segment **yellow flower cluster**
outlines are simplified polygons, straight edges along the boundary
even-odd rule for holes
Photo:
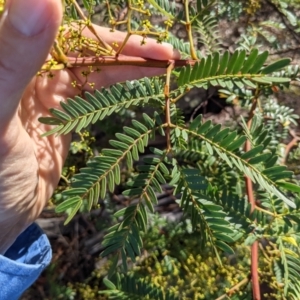
[[[257,10],[261,8],[261,0],[248,0],[248,2],[246,10],[247,14],[253,16],[257,11]]]
[[[135,268],[134,273],[146,275],[151,282],[156,286],[161,287],[178,295],[185,300],[208,299],[214,299],[227,292],[232,287],[236,285],[242,280],[248,276],[250,260],[249,259],[249,249],[245,246],[239,246],[236,253],[235,257],[223,257],[222,265],[221,267],[216,257],[210,256],[208,253],[198,254],[196,248],[185,252],[189,253],[185,259],[180,258],[158,259],[157,255],[153,255],[144,260]],[[166,258],[168,253],[164,253]]]

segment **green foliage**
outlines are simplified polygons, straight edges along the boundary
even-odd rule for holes
[[[285,163],[285,154],[280,153],[298,116],[293,113],[292,109],[279,103],[277,92],[287,90],[294,81],[299,81],[298,67],[291,67],[289,58],[272,59],[272,50],[258,50],[258,34],[276,48],[275,41],[264,28],[271,27],[280,30],[285,28],[281,23],[265,22],[247,30],[233,51],[222,51],[220,37],[217,29],[219,18],[224,14],[233,18],[241,11],[252,16],[260,9],[260,1],[251,1],[243,5],[238,1],[224,1],[223,5],[215,1],[198,0],[194,3],[184,1],[179,10],[175,1],[154,0],[148,1],[128,1],[128,14],[124,22],[117,21],[115,15],[111,13],[112,7],[122,5],[117,1],[107,6],[107,15],[113,28],[126,25],[129,34],[141,34],[143,44],[147,36],[153,36],[160,42],[167,40],[182,53],[186,61],[169,61],[169,67],[174,63],[174,69],[167,73],[166,84],[162,78],[144,79],[117,84],[61,102],[60,108],[49,109],[51,116],[38,119],[43,123],[55,126],[43,136],[66,134],[92,128],[94,124],[117,117],[126,110],[143,110],[147,112],[125,124],[106,147],[97,149],[97,153],[71,178],[70,187],[61,193],[63,200],[56,208],[57,213],[68,212],[67,224],[84,205],[90,210],[98,205],[99,199],[107,201],[118,186],[129,204],[114,213],[116,223],[107,230],[102,244],[105,248],[100,257],[113,257],[108,276],[103,282],[108,289],[102,293],[111,299],[180,299],[180,295],[134,275],[126,276],[132,265],[136,266],[143,263],[143,237],[147,235],[151,217],[158,203],[157,194],[162,192],[162,185],[167,184],[173,188],[173,193],[183,214],[183,220],[190,222],[192,231],[198,240],[197,249],[199,253],[209,253],[222,269],[229,262],[223,257],[232,255],[242,242],[251,246],[255,241],[259,241],[261,255],[265,257],[269,264],[261,261],[274,297],[284,297],[279,299],[300,299],[299,269],[300,261],[298,228],[300,223],[300,188],[294,174]],[[244,116],[234,120],[227,126],[222,122],[212,122],[200,114],[188,122],[180,106],[181,100],[188,93],[198,89],[217,89],[227,102],[244,110]],[[291,26],[297,26],[297,22],[286,1],[270,1],[274,7]],[[174,24],[185,27],[187,39],[183,41],[168,32]],[[165,136],[166,146],[160,149],[147,146],[158,136]],[[152,28],[150,16],[164,16],[164,25]],[[65,12],[70,19],[78,19],[74,4],[70,2]],[[87,0],[82,3],[90,16],[95,7],[95,3]],[[178,263],[174,256],[168,263],[173,272]],[[202,299],[209,299],[215,290],[210,295],[197,291],[194,295],[201,295]],[[222,294],[239,282],[228,282]],[[251,180],[253,188],[249,191],[247,178]],[[194,252],[189,258],[199,263]],[[244,271],[241,280],[247,279],[248,273]],[[258,200],[254,203],[249,203],[251,196]],[[140,158],[146,150],[151,155]],[[248,288],[244,295],[248,296],[252,293]],[[198,44],[205,50],[200,52],[197,48]],[[197,104],[202,105],[201,98]]]
[[[164,291],[160,288],[147,283],[132,276],[127,276],[116,274],[117,280],[117,285],[115,285],[110,281],[108,279],[104,279],[104,283],[109,290],[101,293],[109,295],[109,299],[128,300],[134,299],[165,300],[176,300],[180,299],[167,291]]]
[[[114,113],[118,113],[121,109],[131,107],[129,106],[145,105],[150,99],[153,100],[160,101],[164,96],[163,92],[158,80],[150,81],[147,77],[143,82],[136,81],[132,82],[126,82],[126,85],[117,84],[108,89],[103,89],[100,91],[96,91],[94,95],[85,92],[85,100],[78,96],[73,99],[69,99],[65,102],[60,103],[63,110],[51,109],[50,111],[54,118],[40,118],[39,121],[50,125],[54,124],[59,125],[52,130],[44,134],[44,136],[56,133],[59,134],[66,134],[74,130],[78,132],[92,124],[109,116]]]
[[[275,62],[270,65],[263,67],[268,57],[268,52],[264,52],[259,54],[257,49],[251,51],[247,58],[245,49],[241,51],[237,50],[231,55],[227,51],[221,56],[218,52],[212,55],[208,55],[206,59],[202,59],[191,68],[190,66],[183,68],[178,78],[178,85],[182,86],[203,88],[207,89],[210,85],[215,86],[220,86],[224,88],[231,88],[235,85],[241,88],[245,86],[255,88],[257,83],[269,85],[289,82],[290,78],[267,76],[265,75],[281,69],[290,63],[290,59],[283,59]]]
[[[201,229],[193,230],[189,221],[177,223],[177,222],[168,222],[159,217],[154,217],[151,223],[151,227],[144,238],[146,243],[145,246],[149,252],[149,256],[138,262],[132,273],[137,278],[141,277],[152,278],[152,282],[170,292],[180,295],[180,299],[215,299],[223,294],[229,286],[236,284],[242,279],[247,278],[250,251],[245,245],[239,246],[231,244],[236,254],[232,255],[218,251],[223,265],[221,267],[218,260],[212,253],[210,247],[204,249],[199,251],[200,242],[199,237]],[[245,288],[245,292],[240,294],[247,294],[249,288]]]

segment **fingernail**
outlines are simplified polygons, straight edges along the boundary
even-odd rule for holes
[[[8,13],[8,17],[11,23],[18,31],[27,36],[32,36],[37,34],[43,31],[47,26],[48,22],[50,18],[50,14],[47,11],[47,4],[46,6],[47,1],[41,0],[11,0],[9,4]]]

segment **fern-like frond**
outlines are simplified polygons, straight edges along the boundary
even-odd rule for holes
[[[227,243],[235,240],[230,236],[234,234],[233,228],[231,228],[230,222],[225,219],[226,215],[221,206],[213,203],[207,194],[208,186],[208,182],[201,175],[200,171],[196,169],[183,169],[176,166],[173,170],[173,177],[172,184],[176,183],[176,188],[174,194],[181,193],[180,205],[185,213],[188,213],[191,217],[192,224],[195,229],[200,227],[202,233],[200,238],[203,249],[209,243],[214,250],[215,254],[221,263],[217,249],[218,248],[228,253],[233,253],[233,251]]]
[[[247,138],[243,135],[238,135],[236,131],[231,132],[225,129],[221,130],[221,125],[212,125],[212,121],[208,121],[202,124],[200,115],[190,124],[190,129],[180,128],[182,130],[187,130],[188,136],[203,140],[211,156],[215,151],[220,158],[226,162],[230,167],[234,166],[244,174],[250,178],[254,183],[258,183],[263,189],[270,193],[275,195],[291,207],[295,207],[295,204],[283,194],[280,190],[282,188],[289,191],[300,192],[300,188],[294,184],[284,181],[283,178],[289,179],[292,176],[285,166],[275,166],[278,157],[271,152],[263,152],[265,146],[262,144],[243,154],[236,153],[235,150],[239,149],[245,142]]]
[[[143,159],[144,164],[138,166],[139,174],[133,177],[126,185],[130,188],[122,193],[125,195],[132,197],[137,196],[146,203],[150,211],[150,212],[154,213],[153,205],[157,205],[157,198],[154,192],[162,193],[161,185],[166,183],[165,177],[169,175],[169,171],[167,166],[168,162],[167,152],[154,148],[150,148],[157,157],[147,157]]]
[[[104,279],[103,282],[106,286],[109,289],[105,291],[101,291],[98,293],[108,295],[109,299],[124,300],[135,300],[133,299],[140,300],[179,300],[180,298],[169,291],[166,291],[161,288],[156,286],[132,275],[121,275],[117,274],[117,279],[115,284],[111,281],[107,279]]]
[[[196,138],[189,137],[186,149],[178,149],[174,155],[175,157],[182,166],[196,168],[200,170],[202,175],[209,181],[212,186],[217,186],[221,190],[225,189],[229,192],[240,195],[243,193],[241,189],[243,185],[243,181],[237,173],[236,168],[228,165],[225,161],[215,156],[212,156],[208,150],[204,142]],[[229,128],[225,128],[225,132],[229,132],[231,130]]]
[[[300,202],[299,198],[295,198],[295,200],[296,208],[289,208],[289,210],[287,213],[286,209],[281,208],[281,211],[278,207],[277,210],[278,212],[283,214],[283,221],[284,221],[290,230],[292,227],[295,234],[299,234],[300,222]],[[299,241],[298,241],[300,244],[300,238],[299,236]]]
[[[290,59],[282,59],[264,67],[268,55],[267,51],[259,54],[257,49],[251,50],[251,52],[247,58],[245,49],[241,51],[237,50],[231,55],[227,50],[222,56],[217,52],[207,56],[207,59],[202,59],[193,66],[185,66],[180,72],[178,79],[178,85],[190,88],[195,86],[207,89],[210,86],[222,86],[220,87],[231,89],[235,86],[242,88],[245,86],[256,88],[258,84],[268,85],[289,82],[290,78],[266,76],[268,74],[277,71],[290,63]]]
[[[60,103],[62,110],[54,109],[49,109],[53,117],[43,117],[39,119],[40,122],[52,125],[58,125],[58,126],[42,135],[45,136],[53,134],[66,134],[74,130],[78,132],[90,125],[109,116],[113,113],[118,113],[121,109],[133,106],[138,106],[147,103],[151,100],[161,101],[164,97],[163,90],[158,79],[151,80],[146,78],[142,81],[127,81],[125,85],[119,84],[115,84],[108,89],[96,90],[94,95],[85,92],[85,99],[78,96],[73,99],[69,99],[65,102]]]
[[[166,17],[172,20],[173,19],[175,18],[176,12],[176,5],[175,1],[163,0],[147,0],[147,1],[155,10],[156,14],[158,14]]]
[[[300,299],[300,285],[299,281],[300,271],[300,257],[299,252],[298,245],[290,242],[288,237],[280,237],[277,239],[277,243],[281,259],[282,281],[281,283],[284,288],[284,296],[288,297],[288,299]],[[277,274],[279,274],[281,270],[277,270]],[[278,275],[275,277],[279,277]]]
[[[255,228],[257,223],[259,223],[259,220],[254,221],[257,214],[255,210],[251,213],[251,206],[245,197],[242,198],[235,195],[224,190],[222,193],[215,193],[214,195],[216,204],[222,205],[224,212],[227,212],[228,219],[232,225],[240,231],[242,230],[246,231],[250,227]]]
[[[285,16],[289,23],[293,26],[297,26],[297,18],[296,14],[295,14],[290,10],[288,4],[287,6],[286,1],[280,0],[271,0],[271,1],[280,12]]]
[[[125,134],[117,133],[116,136],[117,140],[111,140],[109,141],[113,148],[111,149],[103,149],[100,156],[95,157],[88,162],[86,167],[81,169],[79,174],[74,175],[71,188],[63,192],[63,195],[67,196],[71,199],[77,199],[77,201],[66,200],[71,203],[67,208],[65,202],[58,206],[57,209],[60,212],[76,205],[80,205],[77,203],[85,198],[88,202],[88,207],[91,208],[93,204],[97,203],[99,198],[105,198],[107,187],[110,192],[114,191],[115,185],[120,183],[121,178],[120,167],[120,162],[125,159],[130,170],[133,166],[133,160],[139,160],[139,152],[144,152],[144,149],[147,145],[152,132],[155,130],[155,122],[147,115],[143,113],[143,124],[135,120],[132,121],[132,128],[124,127]]]
[[[147,213],[143,205],[137,204],[138,205],[133,205],[123,209],[115,213],[115,217],[122,217],[123,221],[109,228],[107,233],[104,238],[102,244],[105,248],[101,254],[102,258],[110,254],[117,252],[117,257],[121,257],[123,265],[124,270],[127,270],[127,257],[131,257],[129,258],[135,263],[135,257],[141,255],[141,249],[143,244],[140,233],[146,231],[148,219]]]
[[[205,46],[206,52],[211,53],[220,49],[219,44],[219,40],[218,29],[217,31],[218,24],[216,20],[213,16],[205,16],[201,21],[197,20],[195,27],[194,25],[195,31],[199,33],[199,41]]]
[[[172,147],[175,149],[185,149],[187,145],[188,136],[185,130],[181,130],[177,127],[171,130],[171,132],[170,136]],[[172,123],[177,125],[181,127],[185,126],[184,114],[183,116],[182,110],[178,109],[174,106],[173,107],[172,105],[170,114]]]
[[[144,163],[146,164],[138,166],[139,174],[133,177],[127,184],[129,188],[123,192],[123,195],[138,199],[138,203],[130,206],[119,211],[115,214],[115,217],[122,217],[122,221],[110,228],[108,233],[104,238],[103,244],[106,248],[101,255],[104,256],[108,255],[116,251],[121,252],[122,255],[123,265],[126,266],[126,256],[129,256],[134,263],[135,259],[135,256],[140,255],[140,251],[142,244],[140,232],[145,232],[147,228],[147,213],[145,209],[145,204],[151,212],[155,212],[153,206],[157,204],[156,192],[162,193],[161,184],[167,183],[164,177],[169,175],[168,169],[165,163],[167,163],[167,153],[157,149],[153,149],[153,151],[158,157],[145,158]]]
[[[182,58],[189,58],[190,56],[190,43],[178,38],[170,33],[168,38],[167,41],[169,43],[176,49],[181,53]],[[196,54],[199,59],[201,59],[203,56],[201,52],[202,51],[196,50]]]
[[[197,0],[197,9],[191,9],[190,13],[191,15],[191,23],[194,30],[198,35],[198,40],[205,46],[206,52],[211,53],[219,50],[219,42],[218,23],[216,17],[211,12],[216,2],[215,0],[208,0],[210,1],[202,0]]]

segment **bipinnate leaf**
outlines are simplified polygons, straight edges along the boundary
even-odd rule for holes
[[[263,67],[269,55],[268,51],[265,51],[259,54],[257,50],[253,49],[247,58],[245,50],[237,50],[231,55],[227,50],[222,56],[217,52],[211,54],[195,63],[193,67],[189,65],[185,67],[180,71],[178,79],[178,86],[187,86],[188,88],[197,87],[207,89],[210,85],[214,86],[219,85],[230,90],[232,90],[234,86],[237,86],[241,89],[245,87],[257,88],[255,87],[260,84],[267,85],[275,85],[289,82],[291,78],[285,77],[280,77],[268,76],[265,75],[280,70],[285,67],[290,63],[290,59],[282,59],[269,65],[270,66]]]
[[[152,83],[156,88],[155,90],[149,87],[149,79],[144,80],[138,81],[126,82],[125,85],[120,84],[116,84],[106,89],[96,90],[94,94],[88,93],[85,94],[85,100],[81,97],[77,96],[72,99],[68,98],[65,102],[61,102],[61,109],[49,109],[50,112],[53,117],[43,117],[39,119],[41,123],[52,125],[59,125],[52,130],[47,132],[42,136],[47,136],[55,133],[59,135],[62,134],[66,134],[74,130],[74,131],[79,132],[90,125],[111,115],[111,114],[119,112],[122,108],[127,108],[130,106],[147,104],[151,97],[151,101],[164,99],[164,92],[155,78]],[[146,122],[152,122],[148,119],[145,119]]]
[[[286,190],[297,191],[299,190],[292,184],[287,183],[285,184],[278,180],[283,178],[287,178],[293,174],[287,171],[285,166],[284,171],[279,173],[277,169],[271,169],[271,172],[268,172],[268,164],[272,159],[277,157],[274,153],[268,152],[262,153],[266,145],[259,145],[246,152],[239,156],[232,152],[240,147],[241,147],[246,140],[246,136],[237,136],[237,133],[228,131],[227,136],[222,133],[223,140],[215,142],[213,138],[222,132],[219,125],[213,125],[210,120],[202,124],[200,119],[196,122],[192,122],[188,134],[192,137],[204,140],[207,148],[211,156],[215,151],[219,156],[219,157],[227,163],[231,169],[234,166],[242,172],[254,182],[257,182],[263,188],[270,193],[275,195],[291,207],[295,207],[295,203],[281,192],[279,188],[282,187],[286,187]],[[261,167],[256,166],[259,164],[263,164],[266,168],[261,171]],[[212,137],[212,132],[214,133],[214,137]]]

